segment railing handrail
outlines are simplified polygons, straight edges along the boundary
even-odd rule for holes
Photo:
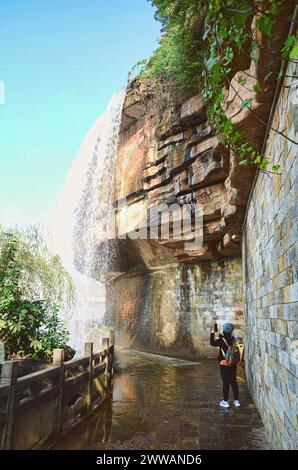
[[[42,376],[43,380],[49,378],[54,375],[59,371],[59,366],[53,364],[50,368],[44,369],[25,375],[21,377],[17,378],[17,383],[20,384],[28,383],[29,384],[37,379],[37,378]]]
[[[0,427],[0,449],[15,449],[16,435],[19,428],[15,423],[23,418],[23,424],[27,414],[34,410],[36,406],[45,407],[47,396],[52,403],[53,421],[53,432],[46,438],[51,439],[61,437],[64,426],[72,416],[64,412],[70,400],[78,401],[70,397],[82,394],[83,405],[82,417],[91,412],[95,404],[101,403],[106,396],[106,391],[110,385],[113,372],[114,333],[111,329],[110,338],[102,338],[102,350],[93,354],[93,343],[85,343],[85,354],[78,358],[64,361],[64,349],[57,349],[53,351],[53,361],[52,366],[18,377],[21,367],[21,360],[7,361],[2,361],[2,371],[0,383],[0,395],[5,405],[1,408],[1,417],[2,435]],[[104,375],[104,381],[99,381],[100,387],[96,385],[100,375]],[[39,428],[39,438],[43,431]],[[81,365],[83,370],[76,371]],[[40,413],[44,412],[42,407]]]

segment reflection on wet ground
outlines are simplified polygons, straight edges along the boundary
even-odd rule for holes
[[[261,420],[249,396],[240,366],[238,377],[240,389],[241,408],[236,409],[232,406],[227,410],[221,409],[218,404],[221,397],[221,383],[217,362],[211,359],[204,359],[198,363],[148,354],[131,350],[118,350],[116,354],[116,373],[113,394],[91,417],[85,420],[55,446],[56,449],[176,449],[180,450],[191,449],[268,449]],[[232,395],[229,402],[232,404]]]

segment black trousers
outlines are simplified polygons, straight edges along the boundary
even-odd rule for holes
[[[231,384],[231,386],[233,391],[234,397],[235,400],[239,400],[239,388],[237,382],[236,375],[237,369],[237,365],[229,366],[220,365],[220,370],[223,383],[223,396],[225,401],[228,401],[229,393],[229,388]]]

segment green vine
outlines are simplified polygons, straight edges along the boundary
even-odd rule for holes
[[[265,37],[270,38],[272,45],[278,42],[278,38],[273,38],[273,29],[276,23],[282,2],[275,0],[266,1],[266,8],[262,6],[265,2],[254,3],[247,0],[228,0],[224,1],[216,0],[210,0],[205,21],[205,30],[203,38],[209,45],[204,57],[204,85],[203,96],[207,103],[207,116],[211,124],[220,136],[222,141],[240,160],[241,165],[252,163],[256,165],[262,170],[268,169],[274,172],[279,170],[279,165],[275,165],[267,159],[258,150],[254,149],[243,134],[236,131],[231,119],[226,116],[224,88],[231,87],[241,103],[239,111],[248,108],[253,114],[252,105],[254,98],[242,99],[239,93],[231,83],[230,76],[235,58],[241,54],[245,55],[248,43],[250,47],[249,59],[258,63],[258,51],[261,46],[255,38],[258,29]],[[298,45],[296,36],[290,35],[281,51],[273,48],[267,53],[272,56],[268,62],[268,73],[264,80],[269,79],[272,74],[270,70],[274,60],[280,58],[292,60],[298,56]],[[250,92],[260,93],[264,90],[256,83]],[[245,87],[247,80],[243,74],[238,79],[239,84]],[[257,15],[253,32],[250,27],[253,15]]]
[[[264,91],[257,81],[251,90],[248,87],[247,71],[239,76],[238,83],[252,94],[251,98],[243,99],[233,85],[232,78],[235,74],[235,67],[241,58],[258,63],[260,49],[268,55],[267,67],[268,71],[261,86],[272,86],[280,78],[273,65],[282,59],[296,62],[298,55],[298,41],[295,34],[291,34],[282,46],[275,29],[282,6],[285,4],[285,0],[210,0],[150,0],[156,8],[156,19],[163,24],[163,34],[158,48],[149,61],[141,61],[136,65],[140,77],[162,76],[179,91],[178,95],[185,97],[201,93],[206,103],[208,119],[224,145],[239,158],[241,165],[254,164],[262,171],[275,172],[279,170],[279,166],[270,161],[249,143],[248,139],[241,133],[236,130],[231,119],[225,113],[226,90],[232,89],[240,102],[239,112],[247,108],[264,127],[264,133],[267,125],[253,110],[255,95]],[[268,49],[258,42],[257,37],[260,32],[268,41]],[[274,128],[277,133],[290,140],[284,133]]]

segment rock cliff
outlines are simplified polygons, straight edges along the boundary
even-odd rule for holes
[[[107,320],[114,323],[119,344],[188,357],[212,354],[208,344],[208,333],[213,321],[221,324],[227,320],[236,323],[236,337],[243,338],[243,320],[241,240],[242,227],[256,170],[255,165],[240,166],[238,157],[223,146],[219,136],[214,133],[207,119],[205,106],[199,94],[182,101],[169,91],[171,87],[161,79],[138,79],[129,84],[123,109],[115,168],[115,188],[114,199],[118,240],[107,278]],[[269,67],[270,41],[274,40],[275,48],[282,45],[288,33],[289,25],[288,19],[294,5],[285,3],[280,21],[276,24],[273,39],[258,37],[260,47],[254,60],[244,57],[238,58],[224,93],[226,110],[236,129],[242,132],[257,149],[261,150],[266,138],[267,123],[270,119],[281,61],[277,57]],[[181,237],[176,237],[173,228],[173,214],[164,219],[159,208],[170,208],[174,205],[179,208],[186,205],[191,208],[191,224]],[[185,243],[191,234],[202,236],[202,244],[187,250]],[[203,216],[202,232],[195,224],[193,208],[200,206]],[[96,266],[100,263],[102,240],[97,240],[94,278],[99,276]],[[241,103],[252,98],[251,106],[242,108]],[[125,224],[122,220],[124,203],[127,209]],[[149,227],[155,210],[153,227],[154,238]],[[168,234],[163,230],[167,224],[170,228]],[[238,79],[245,75],[245,82]]]
[[[144,207],[147,212],[154,206],[175,204],[182,205],[186,203],[200,205],[203,213],[203,245],[197,250],[185,250],[184,244],[174,238],[137,244],[136,250],[147,267],[165,264],[172,261],[185,262],[200,262],[208,260],[218,260],[241,255],[241,233],[244,216],[256,169],[255,165],[240,166],[238,157],[221,144],[220,137],[214,134],[207,120],[204,105],[199,94],[181,102],[169,92],[170,85],[159,80],[136,79],[128,87],[123,112],[119,148],[116,163],[116,185],[115,200],[120,201],[125,197],[130,207],[126,232],[143,227]],[[235,128],[247,137],[250,143],[261,151],[281,63],[280,55],[275,56],[273,62],[270,51],[274,42],[274,51],[282,47],[289,29],[288,18],[294,6],[286,2],[281,10],[283,18],[275,26],[273,39],[259,34],[258,40],[260,47],[254,60],[244,56],[236,57],[233,73],[225,92],[226,115],[231,118]],[[251,105],[242,109],[241,103],[251,99]]]
[[[139,240],[136,244],[138,253],[147,267],[166,264],[170,262],[194,262],[219,259],[233,255],[240,255],[240,240],[241,222],[247,196],[243,195],[236,206],[231,181],[234,176],[229,154],[212,130],[207,120],[203,103],[199,95],[195,96],[184,102],[178,104],[168,95],[163,95],[161,83],[155,83],[152,93],[152,83],[145,80],[137,80],[129,86],[124,106],[119,148],[116,163],[116,190],[115,199],[120,201],[125,197],[129,208],[128,227],[127,232],[142,228],[144,210],[163,205],[170,207],[173,203],[178,205],[198,203],[202,208],[204,218],[203,239],[203,246],[196,250],[184,250],[184,241],[171,238],[156,240]],[[248,195],[251,177],[244,179]]]

